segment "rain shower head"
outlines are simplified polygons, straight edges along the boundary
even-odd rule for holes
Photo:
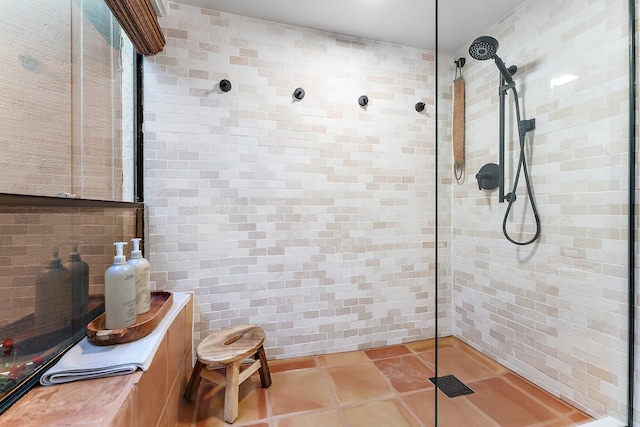
[[[469,48],[469,52],[472,57],[477,60],[485,60],[494,58],[499,46],[498,42],[495,38],[488,36],[482,36],[475,39]]]
[[[504,80],[507,84],[511,84],[513,81],[511,71],[505,65],[501,59],[496,53],[498,49],[499,45],[498,41],[494,38],[489,36],[480,36],[474,40],[469,49],[469,53],[475,60],[483,60],[494,59],[496,65],[502,75]],[[514,73],[516,68],[514,67]]]

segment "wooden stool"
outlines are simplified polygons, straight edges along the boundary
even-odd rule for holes
[[[238,416],[239,385],[258,369],[263,389],[271,386],[271,378],[263,346],[265,334],[261,327],[250,325],[240,325],[222,329],[208,336],[199,344],[196,351],[197,360],[184,395],[186,400],[191,400],[200,383],[201,377],[225,387],[224,410],[224,420],[231,424]],[[242,362],[252,356],[255,361],[246,369],[240,372],[240,366]],[[226,376],[205,367],[210,367],[224,365]]]

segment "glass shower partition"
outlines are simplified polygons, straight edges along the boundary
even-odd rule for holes
[[[448,398],[443,392],[436,395],[437,426],[455,425],[467,417],[478,425],[576,425],[606,417],[615,425],[627,425],[629,389],[630,307],[634,262],[633,239],[634,143],[633,73],[634,1],[565,2],[525,0],[455,51],[438,50],[438,285],[438,378],[452,374],[474,393]],[[468,52],[475,37],[490,36],[500,44],[487,60],[474,59]],[[454,0],[438,10],[438,25],[459,21],[460,15],[479,11],[458,9]],[[478,355],[478,368],[465,370],[451,362],[454,345],[466,348],[462,357]],[[504,171],[504,193],[515,193],[515,201],[499,203],[500,171]],[[522,243],[535,237],[536,227],[532,198],[539,213],[541,235],[528,245],[514,244],[507,237]],[[531,200],[527,193],[524,168],[530,177]],[[461,175],[454,169],[463,148]],[[504,145],[500,148],[500,124],[504,123]],[[520,118],[516,113],[516,97],[511,89],[517,87]],[[501,93],[506,93],[501,121]],[[520,132],[525,136],[521,151]]]

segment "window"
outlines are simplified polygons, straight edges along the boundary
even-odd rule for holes
[[[136,86],[140,78],[137,65],[141,60],[103,0],[12,0],[5,3],[0,19],[0,49],[2,65],[0,76],[0,266],[0,360],[0,413],[38,382],[40,376],[62,353],[85,335],[87,323],[104,311],[104,272],[113,261],[115,242],[143,236],[143,208],[140,196],[136,197],[137,155],[136,126],[139,110]],[[84,279],[68,281],[71,264],[77,251],[89,268]]]
[[[74,197],[100,200],[133,201],[135,114],[135,51],[103,0],[61,1],[35,0],[27,2],[11,1],[0,17],[0,38],[4,41],[1,46],[3,71],[0,75],[0,143],[2,147],[0,193]]]

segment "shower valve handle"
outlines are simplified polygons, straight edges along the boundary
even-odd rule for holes
[[[499,183],[499,166],[493,162],[488,164],[484,165],[476,175],[479,190],[492,190],[498,187]]]

